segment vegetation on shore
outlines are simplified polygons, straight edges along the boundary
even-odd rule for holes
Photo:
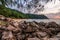
[[[29,19],[46,19],[48,18],[44,15],[40,15],[30,14],[25,14],[16,10],[14,10],[9,8],[3,7],[5,6],[0,5],[0,15],[2,15],[6,17],[16,18]]]
[[[2,15],[6,17],[14,18],[18,18],[27,19],[46,19],[48,18],[44,15],[40,15],[32,14],[25,14],[16,10],[10,9],[11,8],[6,8],[5,5],[7,5],[8,7],[8,5],[13,3],[15,6],[16,3],[11,0],[9,2],[6,0],[0,0],[1,4],[0,5],[0,15]]]

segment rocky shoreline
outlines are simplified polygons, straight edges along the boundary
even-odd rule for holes
[[[55,22],[47,22],[49,23],[39,22],[39,23],[35,21],[31,22],[22,21],[20,22],[15,21],[10,18],[7,18],[0,16],[0,40],[60,40],[60,25]],[[1,23],[1,21],[2,21],[2,22]]]

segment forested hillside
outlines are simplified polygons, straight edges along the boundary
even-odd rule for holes
[[[0,5],[0,15],[2,15],[6,17],[16,18],[20,18],[24,19],[22,18],[27,19],[47,19],[47,17],[43,15],[39,15],[31,14],[25,14],[16,10],[13,10],[9,8],[3,7],[5,6]]]
[[[29,19],[47,19],[47,17],[43,15],[39,15],[31,14],[25,14],[19,11],[8,8],[6,6],[14,4],[12,5],[16,5],[16,2],[12,0],[7,1],[9,0],[0,0],[0,15],[2,15],[6,17],[16,18]]]

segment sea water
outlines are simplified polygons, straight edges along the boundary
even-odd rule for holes
[[[34,21],[39,22],[55,22],[59,24],[60,24],[60,19],[24,19],[24,21],[30,22]]]

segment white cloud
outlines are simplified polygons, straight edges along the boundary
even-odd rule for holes
[[[52,13],[56,13],[60,11],[60,1],[58,0],[53,0],[52,2],[48,2],[44,7],[44,11],[43,12],[39,12],[39,13],[46,14]]]
[[[36,14],[44,14],[55,13],[60,12],[60,1],[58,0],[53,0],[51,1],[52,0],[48,1],[48,4],[47,2],[46,4],[47,0],[42,1],[42,0],[41,1],[39,0],[39,3],[36,5],[39,7],[35,8],[34,7],[31,3],[32,8],[31,6],[31,8],[27,10],[27,6],[25,1],[24,0],[20,0],[22,3],[24,7],[17,8],[17,5],[11,7],[11,5],[9,5],[9,8],[18,10],[26,13],[31,12],[29,13],[34,13],[36,10]],[[39,4],[44,5],[44,10],[43,11],[39,11],[36,9],[40,9]],[[29,4],[30,1],[33,1],[31,0],[27,0],[27,4]],[[35,4],[34,3],[34,5],[35,5]],[[42,7],[41,6],[41,8],[42,8]]]

